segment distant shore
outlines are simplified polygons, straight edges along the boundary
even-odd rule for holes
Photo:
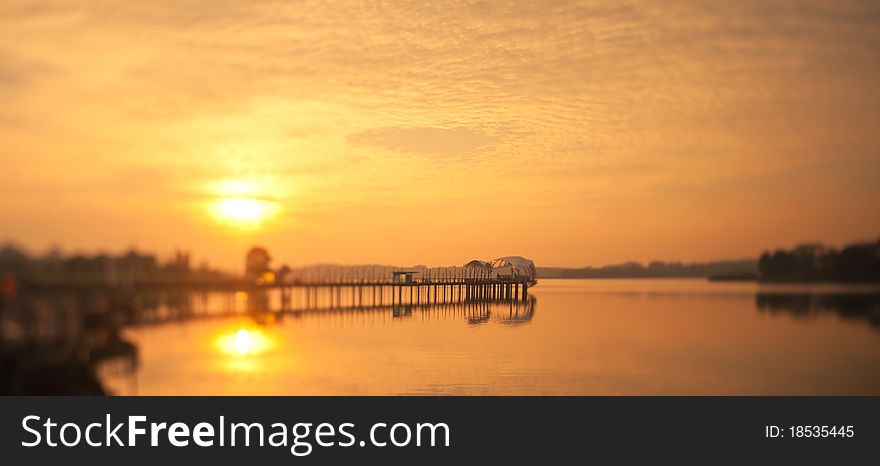
[[[759,281],[759,276],[755,273],[748,273],[734,274],[728,274],[712,275],[706,278],[710,281]]]
[[[619,278],[706,278],[714,276],[738,276],[748,274],[757,275],[758,264],[756,259],[740,259],[697,263],[667,262],[655,261],[646,265],[636,262],[630,262],[599,267],[568,268],[560,267],[537,267],[537,278],[568,278],[575,279],[594,278],[598,279]]]
[[[537,267],[537,278],[582,279],[601,279],[624,278],[642,279],[653,278],[703,278],[712,281],[755,281],[763,283],[880,283],[880,240],[873,242],[852,243],[839,250],[819,244],[803,244],[791,249],[778,249],[764,252],[757,260],[751,259],[729,260],[698,263],[666,262],[654,261],[646,265],[636,262],[630,262],[600,267],[566,268],[562,267]]]

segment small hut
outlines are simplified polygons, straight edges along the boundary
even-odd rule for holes
[[[410,270],[401,270],[397,271],[392,271],[392,283],[399,284],[409,284],[414,283],[413,277],[418,272]]]

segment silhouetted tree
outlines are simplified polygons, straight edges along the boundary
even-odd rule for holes
[[[880,281],[880,240],[874,243],[862,243],[850,245],[839,251],[816,244],[801,245],[791,251],[780,249],[773,252],[763,252],[758,263],[760,278],[767,281],[826,281],[861,282]]]
[[[261,247],[253,247],[248,252],[246,258],[245,271],[247,276],[253,278],[260,277],[265,272],[269,271],[270,269],[269,265],[271,261],[271,257],[266,249]]]

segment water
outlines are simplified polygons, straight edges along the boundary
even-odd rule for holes
[[[435,308],[394,313],[391,309],[340,312],[320,311],[291,314],[277,322],[258,324],[246,315],[131,327],[124,336],[138,346],[140,363],[133,375],[103,369],[103,381],[114,393],[149,395],[428,395],[441,394],[484,395],[880,395],[880,288],[821,285],[762,286],[754,283],[715,283],[699,280],[544,280],[531,291],[534,306],[505,304],[474,308]]]

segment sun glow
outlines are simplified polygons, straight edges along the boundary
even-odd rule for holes
[[[240,354],[244,354],[250,351],[252,343],[249,330],[244,329],[240,329],[236,334],[235,341],[235,348],[236,352]]]
[[[217,342],[219,347],[224,353],[236,356],[249,356],[258,355],[264,353],[270,349],[273,343],[271,338],[258,329],[240,328],[232,333],[225,333],[219,337]]]
[[[244,228],[250,228],[259,226],[276,215],[279,210],[278,204],[272,201],[253,198],[241,197],[230,197],[214,200],[210,207],[211,214],[218,222],[229,225]]]

